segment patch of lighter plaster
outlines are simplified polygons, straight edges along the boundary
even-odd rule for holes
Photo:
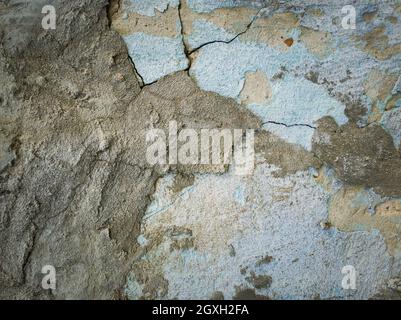
[[[267,104],[268,101],[272,94],[270,85],[268,80],[263,72],[258,71],[253,73],[247,73],[245,79],[244,86],[241,91],[240,95],[240,99],[241,103],[246,105],[253,104]]]

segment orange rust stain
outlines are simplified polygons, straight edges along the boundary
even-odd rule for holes
[[[285,40],[284,39],[284,43],[289,47],[293,45],[294,41],[292,38],[289,38]]]

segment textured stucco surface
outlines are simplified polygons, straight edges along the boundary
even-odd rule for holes
[[[183,0],[83,0],[0,2],[0,298],[205,299],[213,298],[290,299],[347,299],[400,298],[401,280],[401,4],[396,1],[352,2],[356,10],[356,29],[344,29],[341,25],[343,1],[298,1],[294,2]],[[146,132],[153,128],[168,129],[170,121],[176,121],[179,129],[255,129],[256,164],[252,174],[239,177],[230,165],[150,165],[146,160]],[[41,29],[41,7],[49,2],[57,8],[57,30]],[[41,266],[52,264],[57,270],[57,290],[41,289]],[[357,270],[356,290],[343,290],[341,269],[350,264]]]

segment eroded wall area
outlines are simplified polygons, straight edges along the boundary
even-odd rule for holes
[[[43,0],[0,3],[0,113],[0,296],[6,298],[175,298],[332,299],[397,297],[400,279],[400,125],[401,7],[393,2],[357,6],[357,29],[341,29],[341,7],[347,3],[331,2],[325,6],[296,0],[291,6],[260,1],[141,0],[50,1],[57,11],[57,29],[49,31],[41,29]],[[256,161],[253,175],[235,176],[232,166],[188,165],[151,166],[146,160],[146,132],[152,128],[167,129],[170,121],[176,121],[179,129],[238,128],[255,130]],[[57,289],[52,291],[41,288],[41,268],[49,263],[57,269]],[[358,272],[357,290],[347,291],[341,287],[343,265],[353,265]]]
[[[201,298],[216,297],[233,298],[245,293],[254,298],[368,298],[380,293],[399,273],[399,249],[397,244],[400,234],[399,218],[400,189],[399,112],[400,102],[399,81],[401,61],[400,54],[400,7],[392,2],[355,5],[357,29],[343,29],[341,9],[347,2],[331,1],[325,4],[301,1],[285,5],[260,1],[244,2],[183,1],[147,2],[146,10],[138,7],[136,1],[122,1],[112,20],[112,27],[123,35],[128,47],[140,46],[140,41],[134,41],[136,34],[165,37],[180,37],[182,44],[178,58],[185,54],[188,64],[185,70],[201,89],[234,99],[245,110],[249,110],[259,118],[262,130],[257,134],[257,151],[260,158],[253,176],[239,179],[230,171],[221,176],[195,174],[177,191],[176,185],[183,179],[181,175],[171,174],[158,181],[152,204],[147,208],[139,239],[143,254],[133,269],[127,285],[127,295],[132,298]],[[341,289],[339,269],[349,263],[360,269],[359,290],[350,293]],[[155,61],[152,55],[136,59],[135,53],[132,58],[137,68],[145,67],[145,75],[153,71],[151,64]],[[161,20],[176,26],[175,33],[166,34],[171,28],[160,28]],[[261,257],[270,257],[265,265],[254,263]],[[213,200],[205,207],[204,198]],[[379,252],[382,259],[373,258]],[[147,25],[147,30],[137,25]]]

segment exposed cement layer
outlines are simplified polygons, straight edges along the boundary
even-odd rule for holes
[[[319,120],[318,128],[314,136],[313,151],[319,159],[333,167],[338,177],[342,180],[349,184],[368,187],[372,187],[377,193],[390,196],[401,196],[401,154],[395,147],[391,136],[378,124],[374,124],[361,128],[352,124],[339,127],[332,118],[327,117]]]
[[[279,169],[271,174],[277,176],[284,176],[295,173],[299,171],[311,170],[314,171],[321,167],[322,163],[313,153],[307,151],[300,146],[288,143],[271,133],[265,131],[261,131],[256,135],[255,144],[255,148],[257,153],[264,157],[267,163],[275,165]]]
[[[1,49],[1,80],[6,82],[1,87],[1,128],[9,154],[7,166],[2,166],[1,176],[0,291],[1,298],[116,298],[124,280],[124,265],[132,252],[133,247],[127,244],[135,233],[135,220],[146,205],[147,194],[152,190],[154,178],[150,171],[141,171],[138,167],[126,165],[120,160],[122,151],[118,136],[121,127],[115,125],[140,90],[129,61],[124,43],[108,26],[105,1],[53,1],[59,13],[59,27],[52,34],[41,29],[41,3],[34,1],[20,7],[7,6],[1,17],[2,42]],[[57,271],[58,291],[50,292],[41,288],[41,268],[48,263],[54,265]],[[8,20],[16,14],[26,17],[25,24],[9,24]],[[121,196],[127,197],[128,213],[122,204]],[[123,188],[122,179],[129,179],[130,183]],[[7,30],[12,30],[18,37],[10,36]]]
[[[342,30],[339,13],[346,1],[330,1],[325,6],[309,1],[294,1],[290,4],[263,1],[153,0],[146,1],[52,0],[57,12],[57,29],[46,31],[41,28],[41,9],[47,0],[0,3],[0,297],[14,299],[127,298],[306,299],[399,298],[401,269],[400,226],[401,169],[400,132],[401,7],[393,3],[357,5],[357,30]],[[176,121],[179,129],[229,128],[255,129],[256,167],[250,176],[236,176],[231,165],[177,165],[151,166],[146,160],[146,132],[152,128],[167,129],[170,121]],[[346,291],[341,286],[341,268],[350,263],[358,271],[357,290]],[[43,265],[52,264],[57,270],[57,290],[44,290],[41,286]]]
[[[126,138],[135,140],[135,147],[123,157],[130,163],[139,163],[141,167],[149,166],[146,159],[146,152],[147,144],[145,139],[147,130],[155,128],[168,132],[170,121],[176,121],[178,133],[185,128],[191,128],[196,130],[220,128],[237,129],[256,129],[260,127],[260,120],[250,112],[240,107],[234,100],[220,96],[216,94],[200,90],[192,79],[183,71],[163,78],[153,85],[144,87],[140,94],[134,102],[135,108],[127,111],[124,127]],[[226,166],[209,164],[185,165],[178,163],[173,165],[155,166],[153,169],[160,173],[164,173],[170,170],[186,173],[201,172],[212,172],[221,173],[226,171]],[[137,116],[143,114],[143,118]],[[176,90],[179,86],[180,90]]]

